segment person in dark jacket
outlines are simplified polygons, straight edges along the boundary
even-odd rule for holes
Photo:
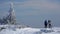
[[[46,29],[47,27],[47,20],[45,20],[44,25]]]

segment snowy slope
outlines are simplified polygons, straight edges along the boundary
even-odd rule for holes
[[[43,32],[42,30],[42,34],[60,34],[60,28],[59,27],[55,27],[51,29],[50,30],[49,28],[45,30],[48,32]],[[43,28],[43,30],[44,30],[44,29]]]
[[[50,28],[29,28],[31,27],[25,28],[15,28],[15,26],[8,26],[4,25],[6,26],[0,26],[0,28],[2,27],[6,28],[1,30],[0,30],[0,34],[60,34],[60,27],[53,27],[52,29]]]
[[[23,29],[18,29],[14,30],[10,29],[3,29],[0,33],[1,34],[35,34],[39,32],[40,30],[39,29],[29,28],[21,28]]]

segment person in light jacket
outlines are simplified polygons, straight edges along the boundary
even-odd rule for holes
[[[48,28],[51,28],[52,27],[51,20],[48,20]]]

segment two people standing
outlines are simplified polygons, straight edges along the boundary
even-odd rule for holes
[[[51,28],[52,27],[51,20],[47,20],[49,21],[45,20],[44,25],[45,28]]]

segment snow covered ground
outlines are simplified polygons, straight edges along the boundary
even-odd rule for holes
[[[23,28],[16,28],[15,26],[11,26],[4,25],[0,26],[0,33],[1,34],[60,34],[60,27],[47,28],[29,28],[31,27]],[[3,29],[2,27],[3,27],[4,27]],[[2,29],[1,31],[1,27]]]

